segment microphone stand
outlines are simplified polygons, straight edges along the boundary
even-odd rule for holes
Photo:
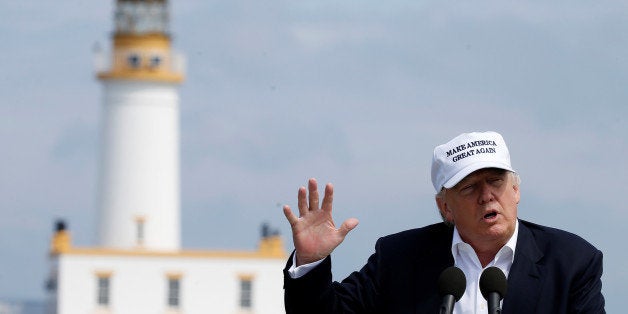
[[[443,301],[440,308],[439,314],[452,314],[453,312],[453,308],[456,301],[455,302],[455,297],[450,294],[443,297]]]
[[[500,305],[501,298],[499,294],[499,293],[489,293],[487,301],[488,305],[488,314],[501,314],[502,312]]]

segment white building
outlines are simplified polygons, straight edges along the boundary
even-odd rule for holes
[[[97,74],[103,85],[102,138],[99,190],[99,244],[95,247],[73,247],[70,235],[63,222],[58,222],[51,244],[51,269],[48,284],[50,313],[69,314],[86,314],[225,313],[275,314],[283,312],[282,269],[287,256],[280,237],[265,227],[257,250],[245,251],[183,250],[180,245],[179,130],[179,104],[177,87],[184,79],[182,58],[173,53],[168,28],[168,8],[166,0],[117,0],[112,52],[108,66]]]
[[[109,314],[174,313],[276,314],[283,312],[282,268],[286,257],[280,237],[272,234],[262,238],[257,251],[194,251],[190,250],[162,251],[143,249],[117,249],[100,247],[90,248],[73,247],[67,230],[60,223],[53,238],[51,254],[51,279],[49,283],[49,312],[64,314]]]

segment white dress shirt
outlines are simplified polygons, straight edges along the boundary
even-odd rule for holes
[[[493,260],[487,266],[483,268],[476,253],[470,245],[462,241],[457,229],[455,227],[452,242],[452,253],[454,260],[454,264],[464,272],[466,279],[466,288],[465,292],[459,301],[455,304],[453,314],[466,314],[487,313],[487,302],[482,295],[479,286],[479,279],[484,269],[493,266],[497,267],[502,270],[507,277],[513,263],[518,233],[518,228],[519,224],[517,219],[514,233],[505,246],[500,249]]]
[[[299,278],[306,274],[312,269],[314,268],[321,263],[324,259],[319,260],[308,264],[306,264],[296,267],[296,252],[293,256],[292,261],[292,265],[288,270],[289,275],[293,279]]]

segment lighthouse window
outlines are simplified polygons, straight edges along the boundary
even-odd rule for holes
[[[131,54],[128,58],[129,67],[130,66],[133,68],[139,68],[141,64],[141,60],[139,55],[135,54]]]
[[[251,309],[252,307],[252,279],[248,278],[241,278],[240,283],[240,308],[243,309]]]
[[[110,280],[111,279],[107,276],[101,276],[97,277],[97,301],[99,306],[103,306],[105,307],[109,305]]]
[[[145,220],[142,218],[136,218],[136,236],[137,244],[138,246],[142,246],[144,242],[145,234]]]
[[[171,277],[173,278],[168,278],[168,306],[171,308],[178,308],[180,304],[180,279],[176,277]]]
[[[150,58],[150,67],[153,68],[157,68],[161,63],[161,57],[156,55]]]

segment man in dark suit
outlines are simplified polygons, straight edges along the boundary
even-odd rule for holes
[[[420,228],[406,231],[380,238],[376,244],[376,251],[361,270],[353,273],[340,283],[331,281],[331,253],[359,222],[354,218],[348,219],[337,229],[332,218],[333,186],[327,183],[320,207],[316,180],[310,179],[307,189],[301,186],[298,193],[299,218],[294,215],[289,206],[284,206],[284,213],[291,225],[295,249],[284,271],[285,305],[287,314],[322,313],[437,313],[442,299],[437,290],[438,277],[445,268],[454,265],[462,269],[466,277],[466,291],[455,306],[454,313],[487,313],[487,304],[480,293],[478,281],[483,270],[491,266],[501,269],[508,279],[508,290],[502,304],[503,313],[604,313],[604,299],[601,293],[602,253],[580,237],[567,232],[530,223],[517,218],[517,207],[520,198],[519,177],[511,167],[508,149],[501,135],[494,132],[475,132],[462,134],[448,142],[435,148],[432,164],[432,181],[436,191],[436,202],[444,222]]]

